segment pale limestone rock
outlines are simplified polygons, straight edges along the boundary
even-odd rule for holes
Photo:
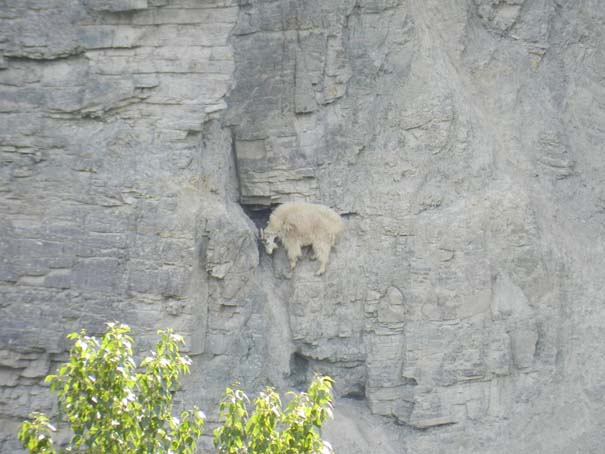
[[[249,392],[271,383],[281,390],[304,386],[317,371],[336,378],[337,418],[325,433],[339,453],[396,453],[479,452],[485,454],[599,452],[603,444],[603,363],[604,175],[603,2],[555,0],[371,0],[295,1],[175,0],[7,1],[0,5],[0,452],[18,452],[17,425],[32,410],[53,411],[53,399],[41,379],[67,357],[66,333],[84,328],[95,335],[116,318],[132,325],[142,350],[156,342],[156,328],[171,327],[185,335],[194,363],[179,398],[198,404],[213,418],[224,387],[238,379]],[[293,275],[282,251],[272,261],[258,248],[256,232],[275,204],[292,200],[319,202],[334,208],[346,221],[346,233],[333,250],[327,275],[314,277],[315,264],[302,259]]]

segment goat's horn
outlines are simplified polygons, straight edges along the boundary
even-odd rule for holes
[[[263,239],[264,237],[264,229],[262,228],[260,228],[260,238]]]

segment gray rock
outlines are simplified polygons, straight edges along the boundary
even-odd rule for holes
[[[605,191],[603,53],[605,5],[595,0],[462,0],[456,3],[431,0],[236,1],[232,0],[60,0],[0,1],[0,365],[0,452],[20,452],[15,436],[20,421],[32,410],[53,411],[53,397],[41,380],[67,357],[66,334],[84,327],[93,335],[102,332],[106,321],[118,319],[131,325],[141,351],[155,344],[157,328],[171,327],[184,335],[194,363],[179,398],[200,405],[216,423],[216,405],[225,387],[237,380],[251,393],[270,383],[281,391],[304,387],[317,371],[336,378],[337,416],[325,433],[338,452],[431,453],[437,452],[532,453],[600,452],[603,441],[603,295]],[[259,247],[257,233],[275,204],[291,200],[321,202],[341,213],[347,228],[332,252],[326,275],[317,278],[308,252],[290,272],[283,248],[270,257]]]
[[[109,12],[123,12],[137,10],[142,10],[148,8],[148,0],[86,0],[85,3],[88,8],[94,11]]]

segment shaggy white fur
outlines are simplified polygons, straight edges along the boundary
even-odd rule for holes
[[[316,274],[320,275],[325,272],[331,249],[344,227],[341,217],[333,210],[323,205],[299,202],[289,202],[281,205],[274,210],[265,229],[259,232],[268,254],[272,254],[277,245],[276,240],[278,238],[286,249],[291,269],[295,267],[303,246],[312,246],[315,258],[319,260],[320,267]]]

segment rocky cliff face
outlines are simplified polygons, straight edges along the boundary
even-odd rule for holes
[[[17,427],[31,409],[52,411],[53,400],[41,379],[65,358],[66,334],[82,327],[101,333],[105,321],[118,319],[132,325],[143,349],[155,340],[155,329],[169,326],[186,335],[194,365],[182,396],[211,411],[226,385],[237,379],[250,391],[269,383],[282,389],[303,386],[316,371],[336,378],[337,415],[326,435],[340,453],[599,453],[604,440],[605,309],[604,300],[605,142],[605,3],[592,0],[2,0],[0,8],[0,452],[18,452]],[[273,205],[290,200],[306,200],[330,205],[344,217],[347,227],[324,276],[314,277],[315,264],[304,258],[291,274],[283,251],[270,258],[258,249],[256,227],[265,221]]]

